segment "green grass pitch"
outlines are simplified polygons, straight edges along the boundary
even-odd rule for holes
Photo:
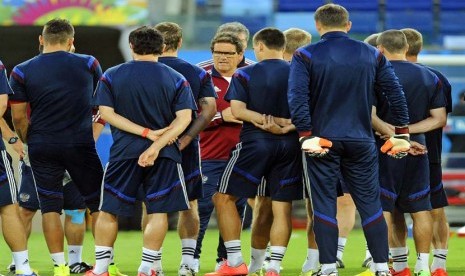
[[[120,232],[115,247],[115,260],[121,271],[131,276],[135,276],[140,262],[142,239],[140,232]],[[339,275],[344,276],[354,275],[363,271],[361,264],[365,255],[365,240],[361,230],[354,230],[349,237],[343,258],[346,268],[339,270]],[[306,256],[306,233],[301,230],[295,230],[292,235],[289,248],[283,261],[281,276],[299,276],[301,266]],[[44,240],[41,233],[33,233],[29,242],[29,251],[32,268],[39,270],[40,275],[45,276],[53,275],[52,263]],[[166,237],[163,248],[163,267],[166,276],[176,276],[181,256],[180,241],[175,231],[169,231]],[[449,240],[449,252],[447,260],[448,271],[450,276],[465,276],[465,239],[454,236]],[[218,230],[208,230],[204,242],[201,264],[201,270],[198,276],[214,270]],[[7,265],[12,260],[5,242],[0,242],[0,273],[5,274]],[[94,255],[93,239],[89,231],[86,236],[84,248],[84,261],[93,262]],[[244,231],[242,235],[244,259],[249,262],[250,231]],[[408,239],[410,250],[409,262],[410,267],[414,267],[415,257],[412,239]]]

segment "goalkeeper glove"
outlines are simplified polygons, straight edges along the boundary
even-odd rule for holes
[[[381,148],[382,153],[386,153],[391,157],[399,159],[404,157],[407,155],[410,148],[410,137],[408,127],[396,127],[394,136],[387,140]]]
[[[299,138],[299,140],[301,144],[301,149],[306,152],[307,152],[310,157],[321,157],[325,156],[328,152],[330,147],[332,147],[332,142],[326,139],[314,136],[304,136]]]

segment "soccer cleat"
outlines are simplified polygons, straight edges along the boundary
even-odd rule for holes
[[[218,269],[217,271],[210,273],[205,274],[205,276],[226,276],[243,275],[247,275],[248,273],[247,264],[243,263],[236,267],[229,266],[227,262],[228,261],[224,261]]]
[[[193,264],[192,270],[193,269],[195,273],[198,273],[200,269],[200,260],[198,259],[194,259]]]
[[[109,276],[128,276],[120,272],[119,268],[113,263],[108,266],[108,272]]]
[[[390,271],[391,275],[394,276],[411,276],[411,272],[409,268],[407,266],[406,268],[400,271],[395,271],[395,270],[391,268]]]
[[[320,268],[320,270],[312,274],[312,276],[336,276],[340,275],[338,273],[338,271],[333,271],[328,274],[323,273],[321,270]]]
[[[390,271],[377,271],[375,274],[375,276],[392,276],[392,275]]]
[[[435,270],[431,273],[431,276],[448,276],[448,273],[446,272],[447,271],[441,268],[439,268]]]
[[[342,260],[338,258],[337,257],[336,263],[336,267],[339,268],[345,268],[345,266]]]
[[[178,272],[178,276],[195,276],[196,274],[194,270],[190,268],[187,264],[182,264],[179,269]]]
[[[68,266],[66,265],[55,265],[54,268],[54,276],[70,276],[70,270]]]
[[[215,266],[215,272],[218,271],[223,264],[227,262],[225,261],[227,260],[223,259],[222,260],[217,262]]]
[[[70,273],[75,274],[85,273],[85,272],[93,269],[93,266],[90,265],[84,262],[80,262],[82,263],[76,263],[69,265]]]
[[[88,270],[88,272],[87,270],[83,276],[108,276],[110,275],[109,272],[105,272],[100,274],[95,274],[92,270]]]
[[[8,270],[8,274],[7,272],[6,276],[14,276],[17,274],[15,273],[16,269],[15,264],[10,264],[7,268]]]
[[[366,270],[358,274],[355,275],[357,276],[375,276],[375,273],[373,272],[369,269]]]
[[[267,271],[266,272],[265,276],[280,276],[280,274],[276,271],[272,269],[271,269]]]
[[[422,271],[416,272],[415,271],[414,276],[431,276],[431,273],[430,272],[425,270],[420,270]]]
[[[372,257],[368,257],[370,258],[365,259],[362,264],[362,267],[369,268],[370,268],[371,265],[373,261]]]

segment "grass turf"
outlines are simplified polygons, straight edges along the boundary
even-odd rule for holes
[[[115,247],[115,260],[121,271],[131,276],[135,276],[140,262],[142,239],[140,232],[120,232]],[[343,260],[347,268],[338,270],[341,276],[358,274],[364,270],[361,266],[365,255],[365,241],[362,231],[357,229],[350,234],[345,250]],[[306,255],[306,233],[300,229],[293,232],[288,250],[282,264],[284,268],[280,274],[284,276],[298,276]],[[29,251],[31,264],[33,268],[38,270],[41,276],[53,275],[52,263],[42,233],[32,233],[29,243]],[[166,237],[163,248],[163,267],[166,276],[176,276],[181,257],[180,241],[175,231],[169,231]],[[447,267],[450,276],[465,276],[465,239],[452,236],[449,242],[449,252],[447,260]],[[199,275],[210,272],[214,269],[218,234],[218,230],[208,230],[204,242],[201,263],[201,270]],[[94,259],[93,239],[89,231],[85,240],[83,257],[85,261],[93,263]],[[6,272],[6,267],[12,259],[6,245],[3,241],[0,245],[0,273]],[[244,231],[242,235],[243,254],[246,261],[249,261],[250,231]],[[409,239],[410,254],[409,259],[410,267],[414,267],[415,259],[413,241]]]

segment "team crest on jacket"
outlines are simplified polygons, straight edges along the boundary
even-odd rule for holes
[[[208,177],[206,175],[202,175],[202,183],[206,183],[208,181]]]

